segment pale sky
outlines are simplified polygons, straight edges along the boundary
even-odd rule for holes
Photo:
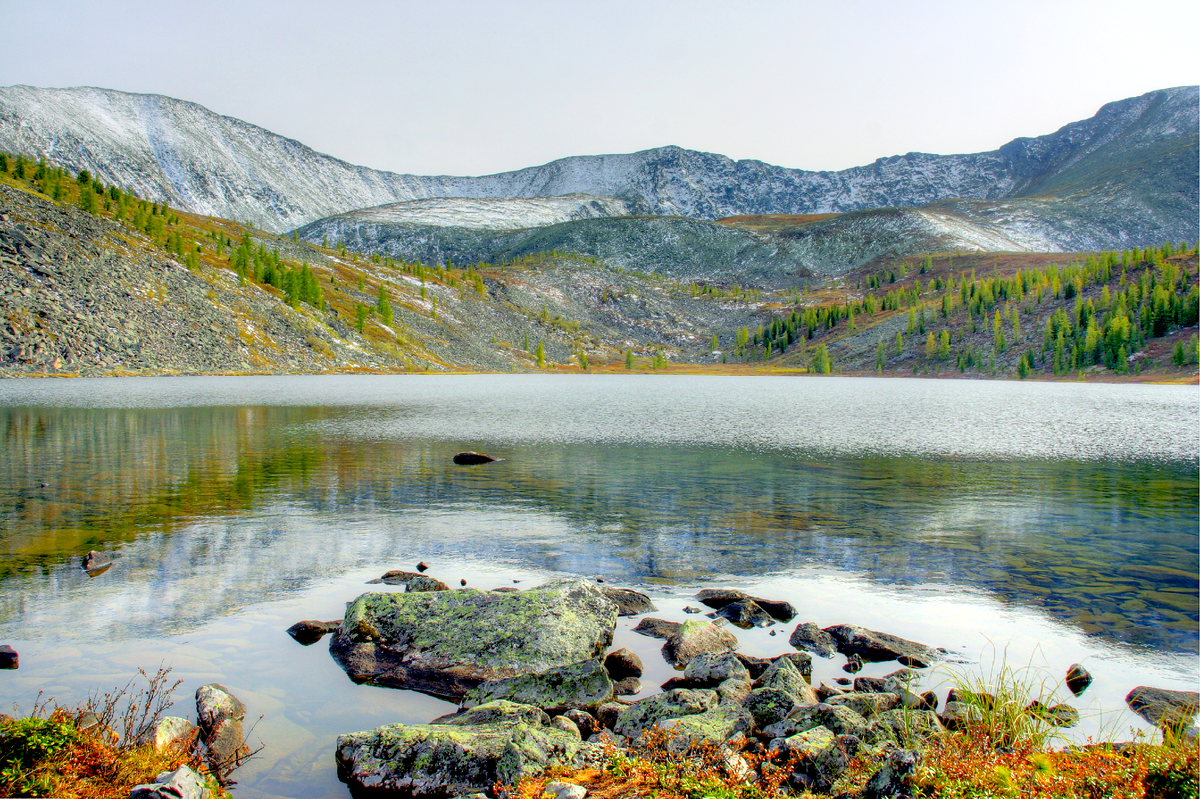
[[[1038,136],[1094,114],[1102,104],[1162,88],[1200,83],[1195,33],[1200,27],[1200,4],[1196,0],[943,2],[788,2],[521,1],[359,2],[57,0],[6,0],[0,7],[0,85],[91,86],[176,96],[266,128],[353,163],[415,174],[485,174],[535,165],[570,155],[629,152],[670,144],[795,168],[840,169],[907,152],[957,153],[991,150],[1018,136]]]

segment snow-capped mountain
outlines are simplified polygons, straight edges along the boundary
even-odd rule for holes
[[[1126,222],[1116,241],[1138,242],[1153,231],[1167,230],[1171,239],[1197,237],[1198,89],[1194,86],[1168,89],[1104,105],[1093,118],[1069,124],[1051,135],[1018,139],[990,152],[962,155],[909,154],[880,159],[869,165],[833,172],[813,172],[671,147],[617,155],[578,156],[512,172],[479,177],[401,175],[352,165],[248,123],[214,113],[197,104],[156,95],[141,95],[96,88],[48,89],[17,86],[0,89],[0,149],[37,155],[74,170],[86,168],[105,181],[128,187],[145,197],[197,212],[252,222],[266,230],[282,231],[353,209],[434,198],[537,198],[577,194],[617,199],[640,212],[714,219],[740,214],[841,212],[895,206],[918,206],[951,198],[984,199],[1098,196],[1123,211]]]

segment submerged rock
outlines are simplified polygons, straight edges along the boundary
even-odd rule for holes
[[[102,554],[92,550],[87,553],[82,559],[81,564],[82,569],[89,572],[98,571],[105,569],[111,565],[111,560]]]
[[[341,624],[341,620],[331,621],[302,620],[288,628],[286,632],[295,640],[304,646],[308,646],[322,639],[325,635],[336,631]]]
[[[939,658],[941,653],[934,648],[889,634],[870,630],[854,625],[836,625],[824,629],[835,641],[838,651],[848,656],[859,655],[863,661],[874,662],[893,660],[900,660],[904,665],[919,668],[926,668]]]
[[[371,795],[392,793],[415,797],[446,797],[480,793],[491,794],[497,784],[512,784],[522,777],[541,773],[549,766],[569,763],[581,747],[578,735],[543,722],[538,715],[513,711],[509,706],[494,714],[490,705],[474,707],[475,716],[460,715],[454,722],[417,725],[392,724],[368,731],[337,736],[336,751],[339,777],[355,791],[369,791]]]
[[[483,453],[471,451],[457,453],[453,458],[453,462],[458,465],[476,465],[494,462],[503,460]]]
[[[551,715],[559,714],[571,709],[595,710],[614,696],[614,685],[607,672],[598,660],[589,660],[540,672],[484,682],[467,694],[459,705],[464,709],[499,700],[504,700],[541,708]]]
[[[667,639],[676,634],[681,626],[679,622],[672,622],[661,619],[653,618],[644,618],[635,626],[632,631],[652,638]]]
[[[633,616],[658,611],[647,595],[630,589],[613,588],[605,586],[599,590],[618,605],[620,616]]]
[[[618,607],[590,583],[580,580],[559,581],[514,594],[465,590],[407,593],[367,593],[352,602],[331,644],[330,652],[354,681],[416,690],[456,700],[483,682],[531,674],[599,657],[612,641]]]

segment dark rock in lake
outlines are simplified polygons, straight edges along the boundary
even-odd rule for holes
[[[857,653],[853,653],[848,656],[847,663],[843,665],[843,670],[848,673],[856,673],[864,667],[863,659]]]
[[[733,602],[725,605],[717,611],[714,615],[725,619],[737,626],[744,629],[769,626],[775,623],[775,619],[753,600],[746,599]]]
[[[458,465],[477,465],[495,462],[503,460],[489,455],[472,451],[457,453],[453,458],[453,462]]]
[[[920,751],[899,749],[891,752],[883,766],[869,779],[862,795],[866,799],[892,799],[911,796],[916,774],[921,761]]]
[[[426,571],[430,568],[426,562],[422,561],[417,564],[416,568],[418,572],[424,573]]]
[[[705,653],[733,652],[737,645],[737,638],[731,633],[709,622],[694,620],[689,620],[681,624],[676,632],[667,639],[662,649],[664,660],[677,667],[684,667],[694,658]]]
[[[612,692],[614,696],[634,696],[641,692],[641,683],[638,678],[630,676],[617,681],[613,683],[613,690]]]
[[[1070,666],[1067,672],[1066,679],[1066,684],[1069,690],[1077,697],[1081,695],[1093,682],[1093,676],[1080,664],[1077,663]]]
[[[497,784],[513,784],[522,777],[536,775],[553,766],[569,764],[581,747],[579,736],[529,716],[492,716],[490,720],[481,722],[478,717],[461,717],[445,723],[417,725],[392,724],[369,731],[337,736],[336,751],[339,777],[349,785],[353,793],[368,792],[372,795],[396,795],[431,798],[483,794],[490,795]],[[486,710],[488,704],[473,710]]]
[[[631,631],[654,638],[663,639],[667,639],[676,634],[681,626],[680,623],[654,618],[644,618]]]
[[[464,587],[468,584],[465,578],[461,578],[463,579],[460,579],[460,585]]]
[[[199,687],[195,694],[200,739],[205,748],[205,758],[213,775],[223,784],[227,783],[229,774],[243,763],[250,756],[250,749],[244,744],[243,721],[246,710],[245,705],[220,684],[213,683]]]
[[[415,690],[456,700],[481,683],[534,673],[598,658],[611,643],[617,616],[617,606],[588,581],[566,579],[515,594],[466,590],[406,593],[367,593],[350,604],[330,647],[331,653],[354,681]]]
[[[431,591],[443,591],[448,590],[448,586],[441,581],[427,575],[401,570],[392,570],[379,577],[379,582],[389,585],[403,585],[408,592]]]
[[[606,586],[599,590],[618,605],[620,616],[633,616],[658,611],[647,595],[630,589],[612,588]]]
[[[823,657],[830,657],[836,652],[836,642],[833,636],[821,629],[814,622],[807,622],[797,626],[789,638],[789,644],[796,648],[809,651]]]
[[[834,680],[838,685],[843,686],[850,686],[853,684],[853,680],[849,678],[843,677],[839,677]]]
[[[683,612],[687,614],[692,615],[698,614],[702,612],[701,608],[696,608],[692,606],[687,606],[683,608]]]
[[[1069,705],[1063,704],[1057,704],[1046,709],[1045,718],[1052,725],[1058,727],[1073,727],[1078,725],[1080,719],[1080,715],[1077,709]]]
[[[562,715],[574,722],[579,731],[582,738],[586,740],[600,729],[600,725],[595,716],[581,709],[571,709]]]
[[[644,666],[639,656],[627,648],[622,648],[609,653],[605,658],[604,665],[613,680],[621,680],[627,677],[639,678],[643,675]]]
[[[493,592],[510,593],[519,593],[520,589],[518,589],[512,586],[503,586],[492,589]]]
[[[796,612],[793,606],[788,602],[754,597],[739,590],[731,589],[704,589],[694,597],[714,610],[720,610],[731,604],[739,602],[753,602],[775,620],[786,622],[795,617]]]
[[[320,640],[327,634],[334,632],[341,624],[341,620],[329,621],[303,620],[288,628],[286,632],[295,640],[302,645],[308,646]]]
[[[9,645],[0,645],[0,669],[15,669],[19,668],[19,654]]]
[[[1125,700],[1131,710],[1152,725],[1172,729],[1188,727],[1194,722],[1200,697],[1197,692],[1171,690],[1143,686],[1139,686],[1130,691]]]
[[[466,694],[459,704],[463,710],[501,700],[540,708],[553,715],[572,709],[594,710],[614,696],[614,685],[608,674],[598,660],[588,660],[554,668],[540,672],[484,682]]]
[[[836,625],[824,629],[835,640],[838,651],[846,655],[859,655],[864,661],[875,662],[898,659],[905,665],[917,668],[926,668],[940,656],[939,651],[925,645],[885,633],[870,630],[854,625]]]
[[[109,558],[93,550],[88,552],[83,558],[81,562],[82,569],[89,572],[101,572],[109,568],[112,564]]]

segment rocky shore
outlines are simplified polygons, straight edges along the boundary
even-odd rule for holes
[[[852,764],[874,763],[862,797],[905,796],[926,740],[970,723],[980,708],[1001,700],[957,687],[942,698],[923,687],[934,665],[953,654],[944,649],[846,623],[822,628],[811,622],[796,623],[787,639],[792,650],[762,658],[739,653],[737,630],[795,621],[793,606],[729,589],[701,591],[695,598],[714,612],[678,623],[648,616],[654,605],[646,594],[580,580],[563,580],[528,589],[448,589],[437,580],[407,581],[405,593],[365,593],[350,604],[341,622],[304,622],[288,632],[307,645],[331,631],[330,652],[352,680],[421,691],[459,703],[459,711],[423,724],[395,724],[338,736],[336,755],[339,776],[355,795],[433,797],[495,795],[498,788],[555,768],[599,768],[620,750],[634,754],[649,741],[685,757],[698,750],[721,752],[726,768],[750,781],[772,778],[796,791],[828,792]],[[627,648],[610,651],[618,615],[642,615],[633,632],[662,640],[661,656],[677,672],[657,692],[644,690],[645,663]],[[1139,687],[1128,696],[1128,706],[1152,724],[1172,723],[1192,730],[1197,694]],[[1026,707],[1050,728],[1077,725],[1079,712],[1067,703]],[[812,685],[813,658],[843,658],[845,677]],[[1092,678],[1081,664],[1072,664],[1064,683],[1076,696],[1086,691]],[[897,667],[881,677],[853,677],[864,664],[892,662]]]

